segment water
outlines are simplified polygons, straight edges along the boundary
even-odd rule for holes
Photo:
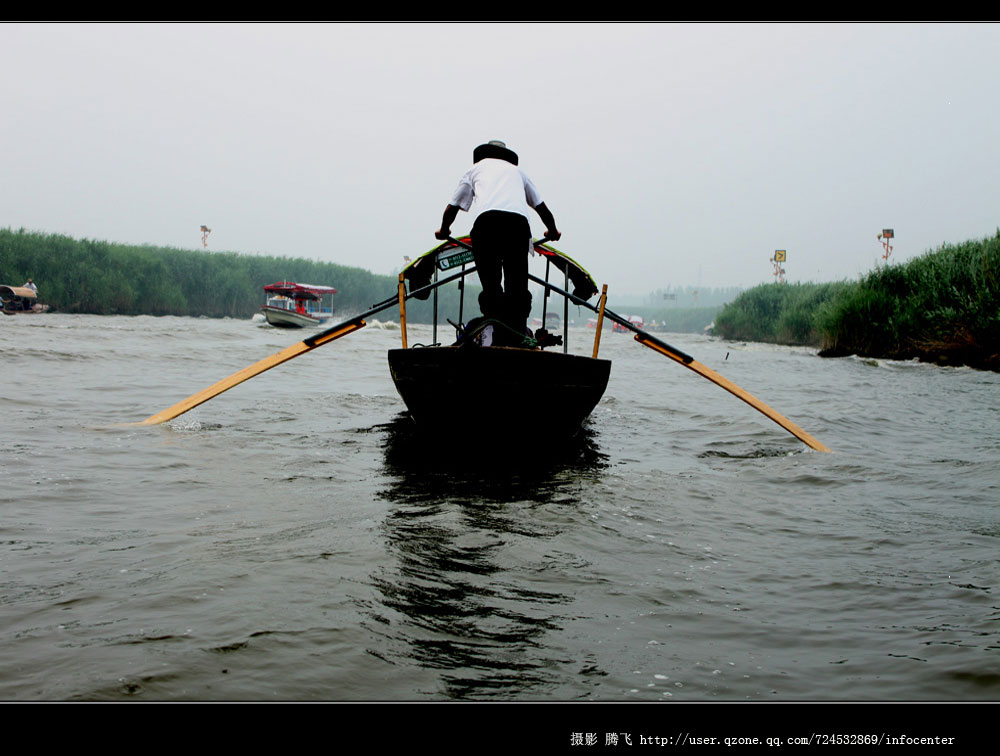
[[[303,337],[243,320],[52,315],[3,318],[0,329],[4,374],[0,398],[5,438],[0,454],[0,700],[730,701],[967,701],[1000,699],[999,375],[913,363],[817,358],[812,350],[722,342],[687,334],[664,338],[767,402],[835,450],[818,454],[726,392],[621,334],[604,334],[601,355],[613,359],[611,385],[580,440],[560,448],[544,432],[545,395],[538,396],[539,419],[512,460],[477,456],[473,437],[429,444],[413,432],[387,372],[385,352],[399,343],[399,329],[377,323],[253,379],[162,427],[126,427]],[[570,332],[572,351],[588,352],[593,332]],[[410,342],[431,342],[430,327],[410,327]]]

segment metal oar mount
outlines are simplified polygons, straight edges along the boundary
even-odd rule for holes
[[[606,308],[603,293],[601,309],[529,273],[529,279],[561,294],[574,302],[610,319],[627,329],[635,333],[635,340],[644,346],[648,347],[701,375],[739,398],[775,422],[809,446],[817,451],[830,452],[831,450],[791,421],[751,394],[680,350],[635,327],[632,323]]]

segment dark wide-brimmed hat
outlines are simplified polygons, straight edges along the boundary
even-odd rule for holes
[[[518,157],[516,153],[506,147],[504,142],[497,140],[493,140],[474,149],[473,162],[476,163],[483,159],[494,158],[504,160],[514,165],[518,165]]]

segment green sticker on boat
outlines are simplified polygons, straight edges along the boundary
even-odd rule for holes
[[[461,249],[446,255],[439,255],[437,264],[440,270],[447,270],[462,265],[474,262],[474,256],[472,250]]]

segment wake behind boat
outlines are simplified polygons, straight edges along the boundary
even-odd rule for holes
[[[330,320],[333,314],[332,296],[338,292],[334,287],[310,285],[284,281],[264,286],[264,291],[269,295],[261,310],[267,322],[273,326],[289,328],[307,327],[320,325]]]

